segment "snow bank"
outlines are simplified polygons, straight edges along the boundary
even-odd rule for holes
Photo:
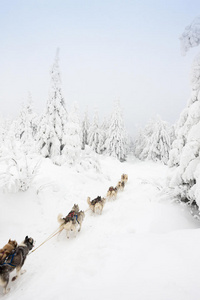
[[[58,226],[57,219],[57,213],[67,214],[74,203],[78,203],[81,210],[87,210],[87,196],[93,198],[99,195],[104,196],[109,186],[117,184],[122,173],[129,174],[129,180],[123,192],[119,192],[116,200],[107,202],[101,216],[87,212],[81,231],[76,238],[66,239],[65,231],[29,255],[25,264],[26,273],[15,282],[10,283],[11,291],[3,298],[9,300],[24,299],[73,299],[77,300],[84,299],[133,299],[140,300],[199,299],[200,293],[198,286],[198,281],[200,264],[192,252],[200,252],[199,232],[199,223],[189,213],[184,205],[171,204],[169,196],[163,194],[168,168],[158,163],[146,162],[140,162],[135,159],[130,159],[126,162],[122,163],[110,157],[100,157],[101,173],[93,170],[77,172],[75,168],[61,167],[54,165],[47,159],[42,161],[41,169],[35,181],[35,189],[15,194],[1,194],[0,226],[1,230],[1,242],[2,246],[7,242],[8,238],[14,238],[19,242],[24,239],[25,235],[29,235],[36,239],[36,246],[40,245]],[[0,289],[0,297],[4,294]]]

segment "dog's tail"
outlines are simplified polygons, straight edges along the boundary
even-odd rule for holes
[[[57,216],[58,223],[61,225],[64,223],[63,216],[61,213]]]
[[[87,200],[88,205],[91,206],[90,197],[88,197]]]

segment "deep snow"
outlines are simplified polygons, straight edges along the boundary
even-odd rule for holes
[[[167,167],[157,163],[149,162],[141,162],[132,158],[122,164],[113,158],[100,157],[101,171],[97,173],[91,170],[79,172],[74,168],[54,166],[48,159],[43,159],[40,172],[36,179],[34,188],[28,191],[15,194],[0,194],[1,200],[0,220],[1,246],[5,244],[9,238],[15,239],[20,243],[27,234],[35,239],[37,248],[52,232],[58,228],[57,217],[58,213],[65,215],[69,212],[74,203],[79,204],[80,210],[88,210],[87,197],[105,196],[109,186],[116,185],[122,173],[129,174],[129,180],[123,192],[119,192],[116,200],[106,202],[102,215],[95,215],[91,212],[87,211],[81,232],[74,238],[67,239],[65,231],[50,240],[28,256],[24,268],[28,271],[15,282],[9,282],[10,292],[4,296],[0,288],[0,297],[9,300],[45,299],[52,300],[68,299],[79,300],[83,299],[92,300],[126,299],[143,300],[149,299],[158,300],[200,300],[199,276],[200,262],[197,257],[200,252],[200,223],[191,216],[185,205],[176,204],[171,201],[170,196],[164,193],[165,181],[169,171]],[[16,273],[12,272],[11,277]]]

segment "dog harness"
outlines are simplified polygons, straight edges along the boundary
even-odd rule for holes
[[[16,267],[16,265],[12,264],[13,259],[16,253],[16,251],[13,251],[15,252],[11,254],[7,257],[6,257],[5,261],[1,264],[0,265],[3,265],[1,266],[6,265],[10,265],[12,267]],[[11,256],[11,261],[9,262],[7,262],[10,258]]]
[[[79,215],[75,214],[75,217],[78,224],[80,224],[78,220],[78,216]]]
[[[72,211],[66,216],[73,219],[75,214],[75,211]]]
[[[99,196],[90,202],[92,203],[90,204],[94,205],[98,202],[101,202],[101,197]]]
[[[75,218],[78,223],[79,224],[78,220],[78,216],[79,215],[75,214],[75,211],[71,211],[65,218],[62,219],[64,219],[66,223],[70,221],[71,219],[73,221]]]

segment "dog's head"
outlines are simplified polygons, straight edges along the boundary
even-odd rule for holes
[[[9,244],[14,248],[16,248],[17,244],[18,243],[14,240],[9,239],[8,244]]]
[[[73,211],[78,212],[79,212],[79,206],[76,204],[74,204],[74,206],[72,208]]]
[[[30,249],[31,251],[34,246],[34,242],[33,238],[26,236],[24,242],[24,244],[28,247],[29,251]]]

